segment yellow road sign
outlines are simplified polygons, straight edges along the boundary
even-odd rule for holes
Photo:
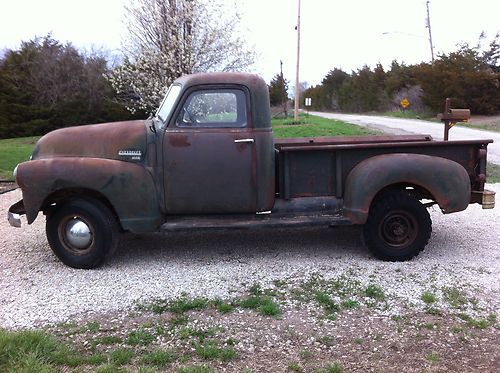
[[[407,98],[403,98],[400,102],[400,104],[405,110],[409,105],[410,107],[410,102]]]

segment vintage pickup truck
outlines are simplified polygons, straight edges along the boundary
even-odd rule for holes
[[[394,261],[409,260],[423,250],[431,236],[431,221],[427,208],[436,203],[445,214],[465,210],[470,203],[479,203],[485,208],[494,208],[494,192],[485,190],[487,145],[493,140],[461,141],[434,141],[429,135],[274,139],[271,126],[268,87],[262,79],[254,75],[239,73],[212,73],[185,76],[175,81],[168,91],[155,116],[147,120],[101,124],[59,129],[44,136],[39,140],[29,161],[19,164],[14,172],[24,198],[9,208],[8,217],[10,224],[17,227],[21,225],[20,215],[26,214],[28,224],[32,224],[41,210],[46,216],[46,234],[51,248],[63,263],[74,268],[93,268],[99,266],[116,248],[120,232],[176,231],[185,229],[290,227],[308,225],[362,225],[365,244],[380,259]]]

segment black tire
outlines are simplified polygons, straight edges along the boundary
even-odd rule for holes
[[[364,240],[366,245],[376,257],[385,261],[404,261],[409,260],[416,256],[424,249],[428,242],[432,231],[432,224],[428,211],[416,198],[402,192],[394,192],[396,193],[386,194],[377,199],[372,205],[370,211],[367,222],[364,226],[363,231]]]
[[[114,252],[118,242],[118,229],[116,219],[109,209],[99,201],[94,199],[71,199],[61,203],[47,216],[46,227],[46,232],[49,244],[56,256],[65,264],[71,267],[81,269],[88,269],[95,268],[101,265],[106,257]]]

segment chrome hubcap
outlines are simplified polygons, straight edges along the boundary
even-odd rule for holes
[[[90,228],[84,221],[77,218],[73,218],[73,219],[67,222],[65,229],[65,237],[68,243],[73,247],[80,250],[85,250],[91,245],[92,241],[92,232]]]

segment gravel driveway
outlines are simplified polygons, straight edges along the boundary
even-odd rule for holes
[[[403,306],[423,309],[424,305],[420,298],[423,291],[448,286],[460,287],[473,293],[482,309],[498,313],[500,302],[500,208],[483,211],[479,205],[471,205],[466,211],[446,216],[436,209],[432,209],[433,233],[427,249],[416,259],[403,263],[387,263],[376,260],[362,246],[359,227],[348,227],[242,232],[179,233],[167,235],[156,234],[139,236],[129,235],[123,237],[120,247],[112,260],[98,270],[76,270],[65,266],[54,257],[46,241],[44,225],[45,217],[40,215],[32,226],[23,225],[21,229],[11,228],[5,219],[0,224],[0,327],[17,328],[38,326],[67,320],[70,316],[126,309],[141,301],[157,297],[171,299],[181,295],[226,298],[240,293],[250,285],[257,282],[265,286],[272,284],[274,280],[301,281],[316,272],[327,278],[346,275],[364,284],[375,283],[385,290],[389,300],[389,307],[382,312],[397,314]],[[20,189],[0,196],[0,216],[5,217],[9,205],[21,198]],[[500,184],[492,184],[488,188],[500,193]]]
[[[409,119],[389,117],[354,114],[328,113],[320,112],[309,112],[312,114],[327,118],[340,120],[377,130],[396,135],[415,134],[429,134],[436,140],[443,140],[444,125],[442,123],[416,119]],[[488,161],[498,164],[500,164],[500,132],[496,132],[462,126],[455,126],[450,130],[449,137],[450,140],[465,140],[488,139],[494,139],[493,143],[488,145]]]

